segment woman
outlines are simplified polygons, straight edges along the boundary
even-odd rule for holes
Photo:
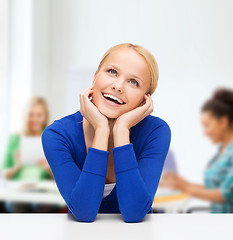
[[[46,102],[43,98],[39,97],[33,97],[27,106],[26,106],[24,114],[23,129],[20,133],[13,133],[9,136],[8,143],[3,163],[4,175],[6,179],[17,180],[26,180],[30,179],[34,180],[53,179],[52,173],[48,164],[45,158],[37,160],[37,165],[33,166],[26,166],[21,163],[20,154],[20,136],[41,136],[43,131],[49,124],[49,115],[47,106]],[[7,212],[14,212],[47,211],[51,209],[51,206],[42,205],[38,204],[18,203],[12,202],[6,202],[5,205]]]
[[[205,185],[192,183],[175,173],[165,173],[163,183],[162,185],[181,190],[192,196],[206,200],[211,201],[211,213],[233,213],[233,91],[228,89],[221,88],[221,89],[216,90],[212,98],[203,105],[201,113],[201,119],[205,133],[212,141],[214,144],[219,143],[218,151],[212,158],[207,165],[205,171]]]
[[[169,148],[171,135],[170,129],[167,123],[159,117],[149,115],[153,110],[153,103],[150,95],[156,90],[158,78],[158,69],[156,61],[149,51],[141,46],[128,43],[124,43],[112,47],[105,53],[94,76],[92,86],[84,90],[80,95],[80,111],[55,121],[45,129],[42,135],[42,143],[45,155],[52,171],[59,190],[67,204],[70,212],[78,221],[93,222],[98,213],[121,213],[125,222],[140,222],[148,212],[152,214],[152,205],[159,181],[165,159]]]

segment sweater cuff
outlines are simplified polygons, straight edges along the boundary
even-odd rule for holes
[[[108,162],[109,151],[107,151],[101,150],[96,148],[88,147],[88,152],[83,166],[82,171],[88,172],[106,177],[107,172],[107,168]]]
[[[120,172],[136,168],[138,167],[138,165],[134,150],[133,145],[133,143],[129,143],[129,144],[124,145],[113,148],[112,149],[114,160],[114,166],[115,172],[116,174]]]

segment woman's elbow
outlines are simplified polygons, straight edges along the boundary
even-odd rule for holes
[[[144,218],[144,216],[142,217],[131,215],[124,215],[122,214],[124,222],[128,223],[132,223],[141,222]]]
[[[70,204],[69,203],[69,208],[73,216],[74,216],[77,221],[84,222],[94,222],[94,221],[96,218],[97,214],[95,210],[90,208],[86,209],[88,208],[80,208],[78,209],[72,206],[74,205]]]
[[[71,212],[77,221],[82,222],[94,222],[94,221],[96,218],[97,214],[91,214],[85,213],[85,214],[77,212],[78,211],[71,211]]]
[[[152,205],[151,201],[149,201],[141,208],[137,207],[139,206],[131,207],[124,210],[126,211],[121,211],[122,216],[124,221],[128,223],[130,223],[141,222],[149,211],[151,210],[152,206]]]
[[[96,219],[96,215],[95,217],[91,216],[83,216],[77,215],[79,216],[75,215],[76,220],[80,222],[88,222],[86,223],[90,222],[94,222],[94,220]]]

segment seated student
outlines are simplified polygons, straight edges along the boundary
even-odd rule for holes
[[[21,159],[21,153],[20,155],[21,147],[20,142],[21,136],[40,136],[45,128],[49,125],[48,120],[48,110],[46,102],[42,97],[33,97],[30,101],[26,107],[25,116],[25,120],[22,132],[18,133],[14,133],[10,134],[4,160],[2,166],[4,170],[4,176],[6,179],[17,180],[27,180],[29,179],[34,180],[53,179],[53,176],[49,166],[45,158],[41,159],[38,159],[37,165],[31,165],[29,166],[22,164]],[[4,203],[7,211],[12,213],[35,212],[51,211],[54,207],[50,205],[34,203],[25,203],[8,201]]]
[[[212,141],[215,144],[219,144],[218,150],[206,165],[204,177],[204,185],[200,184],[192,183],[175,173],[169,172],[166,173],[163,185],[165,185],[174,189],[179,189],[187,193],[192,196],[202,199],[207,200],[211,202],[211,206],[210,213],[233,213],[233,106],[233,90],[221,88],[216,90],[211,99],[210,99],[203,105],[201,113],[201,119],[205,133]]]
[[[84,90],[80,95],[80,110],[74,113],[55,121],[45,129],[42,135],[42,142],[45,155],[52,171],[59,190],[67,204],[69,211],[78,221],[93,222],[98,213],[121,213],[125,222],[137,222],[142,220],[147,213],[152,213],[152,206],[165,159],[170,145],[171,132],[167,123],[160,118],[150,115],[153,111],[153,102],[150,95],[154,92],[157,86],[158,74],[157,64],[150,52],[141,46],[128,43],[123,43],[110,48],[105,54],[95,74],[92,86]],[[108,195],[105,194],[104,189],[108,190]],[[112,185],[106,188],[108,184]]]

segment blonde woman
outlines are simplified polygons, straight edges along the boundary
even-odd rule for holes
[[[160,118],[150,115],[153,111],[153,102],[151,96],[157,87],[158,75],[158,67],[155,59],[151,53],[142,46],[129,43],[124,43],[112,47],[104,55],[95,73],[92,85],[83,91],[80,95],[80,110],[74,113],[55,121],[45,129],[42,135],[42,142],[45,155],[53,173],[57,186],[69,209],[68,213],[73,215],[77,221],[93,222],[98,213],[121,213],[125,222],[137,222],[142,220],[147,213],[153,213],[152,206],[164,163],[170,144],[171,132],[167,123]]]
[[[4,169],[4,174],[5,178],[13,180],[31,179],[36,180],[49,179],[53,178],[52,173],[46,159],[38,159],[37,165],[33,166],[26,166],[21,163],[20,150],[20,136],[41,136],[43,131],[49,124],[49,114],[47,104],[45,100],[41,97],[34,96],[25,108],[24,111],[23,127],[21,132],[17,133],[13,133],[9,136],[8,143],[2,168]],[[34,210],[39,210],[39,205],[35,204],[32,205],[24,203],[20,203],[6,202],[6,210],[10,212],[19,212],[30,211],[31,207],[34,207]]]

